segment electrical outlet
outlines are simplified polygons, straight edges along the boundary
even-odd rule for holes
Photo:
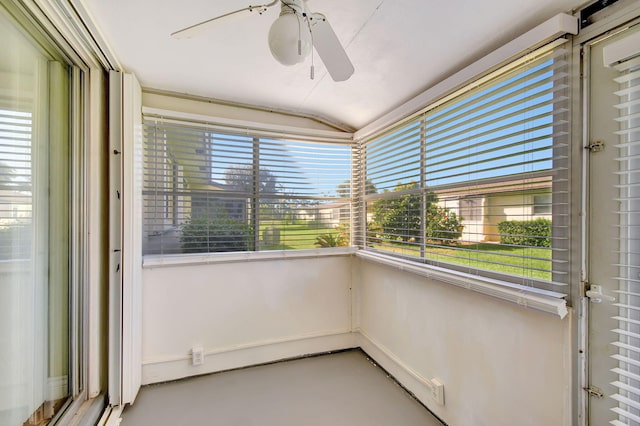
[[[191,351],[192,359],[192,365],[196,366],[199,365],[203,365],[204,363],[204,351],[202,347],[198,346],[197,347],[193,347]]]
[[[444,405],[444,384],[439,381],[438,379],[434,378],[430,380],[431,384],[431,395],[434,400],[440,405]]]

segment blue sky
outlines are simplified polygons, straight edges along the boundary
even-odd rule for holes
[[[479,90],[455,102],[449,103],[425,114],[426,185],[432,188],[443,185],[552,169],[553,99],[553,60],[547,60],[483,90]],[[369,176],[379,190],[391,190],[399,183],[420,182],[420,120],[403,126],[390,134],[369,144],[367,163]],[[379,158],[386,155],[385,162]]]

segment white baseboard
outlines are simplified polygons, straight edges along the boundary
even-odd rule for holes
[[[143,361],[142,370],[142,384],[144,385],[180,379],[192,376],[212,373],[266,363],[313,354],[358,347],[358,339],[355,333],[339,331],[341,332],[326,333],[309,336],[299,336],[241,346],[211,350],[205,349],[205,361],[203,365],[192,366],[190,354],[181,355],[170,358],[149,360]]]
[[[358,346],[372,358],[404,387],[415,396],[418,400],[437,414],[437,405],[444,405],[444,387],[441,388],[440,402],[438,401],[437,390],[434,385],[438,379],[428,379],[423,377],[405,364],[387,348],[383,345],[376,341],[360,329],[356,334],[358,338]]]
[[[212,373],[266,363],[313,354],[360,347],[420,401],[435,412],[440,403],[435,392],[434,384],[437,379],[428,379],[413,370],[399,359],[394,353],[361,330],[353,332],[342,332],[328,333],[310,336],[301,336],[235,347],[205,351],[205,363],[194,367],[191,363],[191,356],[187,354],[164,359],[144,360],[142,368],[142,385],[175,380],[192,376]]]

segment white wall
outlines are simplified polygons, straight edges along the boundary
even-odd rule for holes
[[[563,319],[521,307],[464,289],[433,281],[386,266],[356,258],[353,263],[359,271],[360,280],[354,288],[359,306],[354,326],[362,331],[362,347],[448,424],[459,426],[513,426],[568,425],[571,419],[570,315]],[[428,389],[421,383],[421,379],[437,378],[445,385],[445,406],[440,406],[430,399]]]
[[[351,331],[351,257],[344,256],[292,259],[279,259],[198,265],[145,268],[143,274],[143,383],[147,384],[303,355],[356,346]],[[204,366],[192,366],[190,362],[190,349],[195,345],[201,345],[207,355]]]
[[[308,354],[360,346],[447,423],[458,426],[569,425],[571,420],[571,368],[570,315],[563,320],[473,292],[353,257],[285,258],[195,265],[144,267],[143,276],[143,384],[153,383]],[[144,106],[201,114],[213,113],[217,105],[153,94],[143,94]],[[310,126],[290,117],[272,116],[267,120],[258,112],[246,110],[242,119],[277,123],[284,119],[288,125]],[[424,381],[433,377],[444,383],[445,405],[439,406],[432,398]],[[201,345],[207,354],[205,364],[198,367],[190,365],[190,348]]]
[[[570,314],[565,320],[467,290],[436,282],[390,267],[345,255],[330,257],[276,259],[195,265],[145,267],[143,272],[143,383],[147,384],[315,353],[360,346],[448,424],[459,426],[568,425],[571,420],[571,371]],[[442,407],[434,401],[424,380],[433,378],[444,383],[445,403]],[[207,356],[204,366],[191,366],[190,348],[202,345]]]

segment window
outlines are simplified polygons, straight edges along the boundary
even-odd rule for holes
[[[83,342],[79,307],[73,300],[83,300],[79,285],[83,259],[81,252],[81,220],[71,221],[81,208],[75,189],[80,188],[81,167],[72,167],[73,161],[79,160],[79,140],[72,135],[79,134],[79,107],[72,100],[80,100],[79,85],[81,72],[66,61],[58,48],[47,42],[41,32],[11,4],[2,4],[0,8],[0,35],[2,39],[0,69],[0,207],[0,393],[0,423],[9,426],[28,424],[48,424],[70,407],[73,401],[83,400],[84,387],[82,357]],[[21,21],[25,26],[18,25],[14,18]],[[77,256],[70,256],[75,249]]]
[[[350,230],[351,144],[323,139],[235,131],[205,124],[179,123],[148,117],[145,124],[143,243],[143,254],[165,254],[307,249],[348,245]]]
[[[375,190],[365,194],[365,250],[402,257],[428,264],[523,284],[553,289],[566,284],[568,207],[568,93],[566,63],[562,48],[544,48],[501,69],[460,90],[391,128],[362,142],[361,157],[364,181]]]
[[[552,215],[552,196],[549,192],[549,194],[543,194],[533,195],[533,215]]]
[[[469,221],[478,221],[482,220],[483,216],[482,210],[483,200],[482,198],[476,198],[464,197],[459,200],[459,212],[460,220]]]

